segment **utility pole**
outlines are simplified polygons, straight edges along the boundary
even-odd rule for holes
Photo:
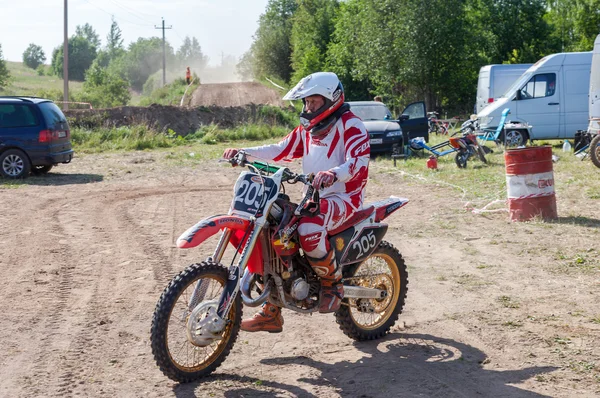
[[[166,84],[166,54],[165,33],[165,29],[171,29],[172,27],[173,26],[165,27],[165,23],[164,18],[160,18],[162,19],[162,27],[159,27],[155,26],[155,29],[162,29],[163,43],[163,86],[167,85]]]
[[[63,55],[63,77],[64,87],[63,102],[64,100],[63,109],[68,111],[68,103],[69,97],[68,90],[69,92],[68,83],[68,10],[67,6],[68,0],[64,0],[64,32]]]

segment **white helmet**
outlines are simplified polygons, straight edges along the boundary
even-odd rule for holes
[[[283,97],[283,100],[293,100],[304,99],[309,96],[318,95],[322,96],[325,100],[323,106],[314,112],[307,113],[305,106],[300,116],[300,122],[304,128],[310,132],[313,136],[320,136],[329,131],[329,129],[340,115],[334,113],[340,109],[344,103],[344,92],[342,84],[335,73],[329,72],[318,72],[307,76],[300,80],[298,84]]]

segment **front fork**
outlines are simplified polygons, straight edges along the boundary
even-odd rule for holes
[[[222,293],[220,297],[217,309],[217,314],[222,320],[226,318],[237,295],[240,289],[240,274],[245,270],[251,253],[260,235],[262,229],[262,225],[254,224],[254,227],[250,233],[237,264],[232,264],[229,268],[229,275]],[[222,233],[214,253],[208,260],[217,263],[221,261],[232,233],[230,229],[225,229]],[[209,281],[199,280],[196,285],[194,291],[188,304],[190,311],[204,299],[204,295]]]

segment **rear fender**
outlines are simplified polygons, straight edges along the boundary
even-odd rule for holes
[[[199,222],[185,232],[177,239],[177,248],[192,248],[197,246],[210,237],[216,234],[220,231],[225,228],[232,230],[242,230],[244,231],[249,227],[250,221],[235,215],[217,215],[205,219]]]
[[[376,202],[372,204],[376,210],[375,222],[379,222],[385,219],[391,214],[408,203],[409,199],[391,196],[389,198]]]

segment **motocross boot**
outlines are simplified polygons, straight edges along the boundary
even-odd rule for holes
[[[284,322],[280,308],[270,303],[266,302],[262,307],[260,311],[251,318],[242,321],[240,327],[243,331],[251,332],[266,331],[270,333],[281,333]]]
[[[319,313],[328,313],[337,311],[341,304],[344,294],[341,279],[342,278],[341,267],[338,267],[334,251],[330,250],[326,256],[320,259],[315,259],[307,256],[310,264],[320,278],[321,284],[319,303]]]

